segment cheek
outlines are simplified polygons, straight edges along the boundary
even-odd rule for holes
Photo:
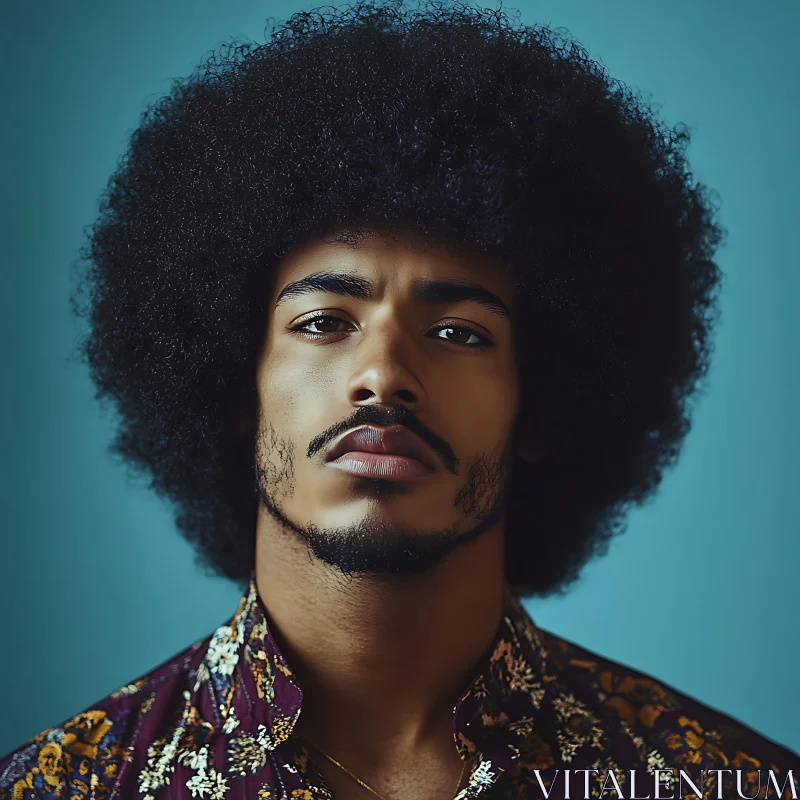
[[[331,402],[333,382],[328,371],[320,369],[310,368],[308,364],[302,363],[299,359],[273,354],[263,363],[258,376],[258,389],[261,406],[265,417],[272,420],[312,420],[317,416],[316,410]]]
[[[438,392],[445,402],[445,410],[460,427],[469,431],[471,435],[484,439],[494,439],[505,434],[515,418],[519,405],[519,387],[515,369],[509,364],[497,363],[478,373],[471,371],[456,379],[452,374],[448,379],[442,376]]]

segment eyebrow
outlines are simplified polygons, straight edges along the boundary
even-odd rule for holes
[[[419,279],[412,284],[412,297],[419,302],[432,305],[464,301],[473,302],[511,321],[511,312],[504,301],[481,285],[473,282],[460,280],[441,280]],[[319,272],[310,275],[289,284],[282,289],[275,302],[275,307],[285,300],[312,292],[325,292],[362,300],[370,300],[374,295],[374,284],[366,278],[346,273],[334,272]]]

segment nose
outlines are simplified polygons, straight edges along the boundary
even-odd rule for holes
[[[354,351],[354,364],[348,384],[348,399],[354,407],[379,404],[403,404],[411,410],[418,410],[425,401],[425,391],[415,367],[419,367],[418,351],[410,340],[409,334],[396,322],[390,322],[366,332]]]

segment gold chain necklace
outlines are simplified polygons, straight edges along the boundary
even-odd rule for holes
[[[321,748],[309,740],[307,740],[318,752],[348,775],[363,788],[381,800],[387,800],[389,799],[379,793],[359,778],[338,761],[331,756]],[[463,761],[461,770],[454,794],[457,794],[463,778],[466,766],[466,761]]]

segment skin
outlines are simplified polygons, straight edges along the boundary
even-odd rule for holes
[[[453,738],[453,708],[494,637],[501,619],[505,520],[502,514],[477,535],[423,568],[390,574],[372,570],[349,573],[315,556],[300,531],[313,525],[321,538],[360,525],[368,537],[400,533],[433,539],[444,529],[454,538],[477,527],[504,487],[513,450],[529,459],[536,453],[515,436],[520,397],[514,349],[515,292],[512,278],[497,266],[421,245],[410,239],[394,241],[376,237],[354,248],[320,239],[297,248],[281,262],[271,290],[269,322],[256,376],[260,402],[258,466],[262,493],[257,522],[256,583],[274,635],[305,692],[297,730],[387,798],[452,798],[462,766]],[[322,441],[364,407],[404,408],[442,443],[442,460],[433,473],[415,482],[365,481],[324,463],[324,447],[309,458],[309,443]],[[419,279],[476,282],[504,302],[512,318],[470,300],[427,303],[415,298],[411,289]],[[373,283],[373,294],[367,299],[320,291],[279,297],[290,284],[314,274],[333,272],[358,276]],[[366,798],[371,794],[324,758],[316,759],[336,798]],[[468,346],[481,338],[454,326],[466,326],[492,343],[484,349]],[[310,322],[320,311],[337,319]],[[436,329],[440,322],[451,323],[449,332]],[[308,336],[291,332],[304,325]],[[448,469],[445,454],[456,457]]]

